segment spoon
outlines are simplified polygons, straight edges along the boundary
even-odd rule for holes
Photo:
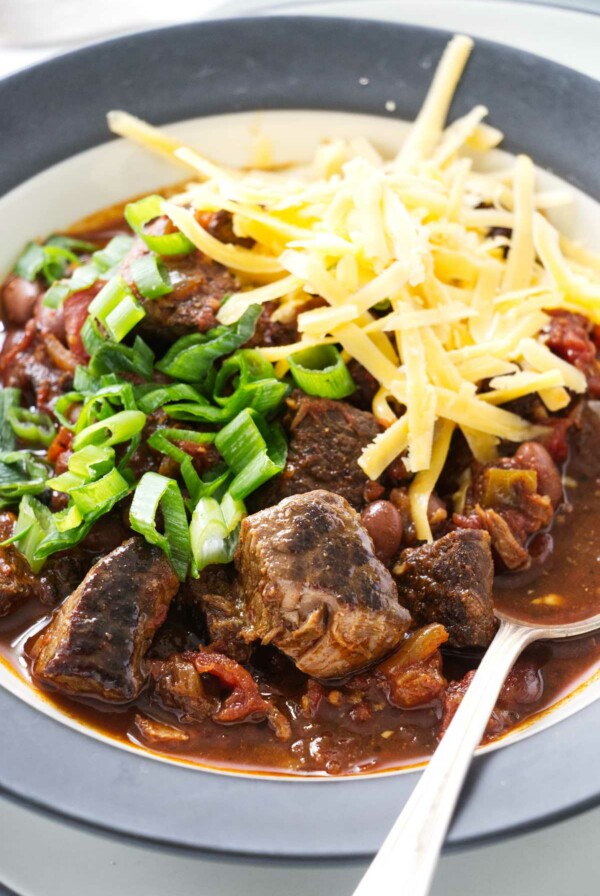
[[[383,844],[354,892],[354,896],[424,896],[428,893],[446,833],[474,752],[480,742],[502,686],[514,662],[526,646],[535,641],[572,637],[585,634],[600,628],[600,614],[566,625],[537,626],[496,611],[500,626],[440,744]]]

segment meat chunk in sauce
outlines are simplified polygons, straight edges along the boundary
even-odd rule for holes
[[[179,597],[197,627],[202,627],[206,629],[208,643],[212,649],[231,657],[240,662],[247,662],[250,656],[251,646],[243,639],[243,631],[245,626],[244,599],[232,566],[214,565],[203,570],[198,579],[188,579],[180,590]]]
[[[261,506],[267,506],[292,495],[301,494],[317,489],[325,489],[342,496],[356,509],[360,509],[365,505],[364,490],[369,481],[357,463],[362,451],[382,431],[372,414],[358,409],[342,401],[311,397],[296,391],[288,401],[292,412],[287,423],[289,438],[288,458],[284,471],[264,489],[259,493]]]
[[[142,660],[155,632],[164,620],[170,603],[178,588],[178,581],[163,553],[136,536],[98,561],[92,568],[79,586],[65,601],[34,645],[33,673],[39,680],[69,694],[96,696],[112,702],[129,702],[138,695],[146,679]]]
[[[52,592],[49,585],[39,577],[32,573],[26,560],[18,552],[14,546],[10,545],[0,549],[0,617],[7,615],[21,603],[32,597],[48,602],[52,597]],[[0,541],[11,537],[16,519],[14,515],[8,512],[2,512],[0,516]]]
[[[185,255],[161,257],[173,289],[169,294],[153,299],[140,298],[146,312],[145,318],[140,322],[139,329],[141,335],[165,344],[191,332],[205,332],[219,325],[216,316],[224,297],[237,290],[239,286],[233,274],[224,267],[197,250]],[[134,260],[147,253],[142,239],[137,239],[122,265],[122,273],[126,280],[135,288],[131,275],[131,265]]]
[[[513,456],[502,458],[490,465],[474,465],[472,485],[468,495],[467,506],[464,514],[455,515],[454,521],[458,526],[486,529],[491,537],[493,551],[500,571],[528,568],[532,560],[526,546],[529,537],[543,530],[552,522],[554,511],[562,501],[562,485],[560,473],[547,449],[537,442],[524,442]]]
[[[448,632],[450,643],[456,646],[487,646],[493,638],[495,629],[492,600],[493,566],[489,536],[480,530],[464,529],[449,533],[433,543],[404,550],[394,570],[401,602],[406,605],[417,622],[423,625],[434,622],[442,624]]]
[[[372,542],[348,502],[338,495],[319,490],[286,499],[278,505],[246,518],[242,523],[236,560],[246,604],[246,616],[253,637],[274,645],[293,659],[300,670],[314,677],[324,679],[344,676],[377,660],[397,645],[410,623],[410,614],[398,603],[396,587],[390,574],[374,554]]]

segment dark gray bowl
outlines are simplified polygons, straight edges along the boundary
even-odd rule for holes
[[[107,140],[104,115],[109,108],[123,108],[158,123],[218,113],[270,108],[326,109],[381,114],[391,92],[398,98],[396,116],[411,119],[416,115],[449,34],[438,31],[358,20],[282,17],[198,23],[118,39],[55,59],[1,82],[2,162],[0,189],[4,191],[68,156]],[[215,774],[159,762],[92,739],[47,717],[0,689],[0,786],[6,793],[69,818],[123,834],[173,845],[232,853],[286,857],[352,857],[374,853],[415,783],[417,774],[334,781],[294,781]],[[600,86],[586,77],[532,55],[479,40],[451,110],[454,117],[482,101],[489,107],[491,121],[508,135],[506,148],[532,154],[537,162],[599,199],[598,124]],[[522,830],[566,816],[600,801],[600,764],[597,757],[600,728],[600,702],[539,734],[475,760],[449,838],[450,845],[461,846]],[[369,87],[359,87],[361,77],[369,77]]]

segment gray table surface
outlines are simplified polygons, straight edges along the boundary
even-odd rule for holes
[[[190,892],[206,896],[262,896],[269,894],[332,896],[351,893],[363,867],[354,863],[333,866],[249,861],[229,861],[137,844],[62,822],[0,796],[0,896],[107,896],[189,896]],[[552,10],[540,0],[342,0],[276,3],[266,0],[230,0],[209,14],[280,11],[319,14],[351,14],[435,25],[500,40],[555,58],[600,79],[600,19],[573,10],[600,12],[600,0],[548,0]],[[431,896],[561,896],[574,891],[580,896],[596,896],[600,891],[600,808],[545,829],[471,851],[446,855],[442,858]],[[0,51],[0,75],[42,59],[57,50],[46,48],[36,51]]]

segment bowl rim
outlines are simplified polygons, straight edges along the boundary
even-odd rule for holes
[[[413,118],[429,83],[431,71],[449,37],[450,32],[362,19],[286,15],[203,21],[148,31],[104,41],[46,61],[0,81],[0,118],[6,125],[0,186],[2,194],[58,162],[107,141],[103,112],[117,105],[159,123],[215,114],[262,109],[324,109],[391,116],[384,108],[392,88],[400,93],[393,118]],[[64,726],[0,687],[0,714],[7,721],[0,731],[0,792],[62,817],[136,839],[212,852],[281,858],[357,858],[374,852],[414,785],[418,772],[366,777],[359,781],[295,781],[208,773],[121,750]],[[600,702],[595,702],[543,732],[475,758],[448,840],[452,848],[492,840],[563,818],[600,802],[600,775],[591,731],[600,731]],[[600,172],[595,164],[595,137],[589,124],[600,97],[600,85],[589,77],[531,54],[479,39],[453,106],[454,116],[487,98],[493,122],[508,134],[505,149],[531,152],[538,163],[600,201]],[[371,77],[368,90],[358,86],[359,75]],[[149,72],[144,63],[153,58],[157,72]],[[577,763],[571,763],[572,744],[577,743]],[[68,128],[59,125],[68,108]],[[205,90],[198,97],[198,77]]]

